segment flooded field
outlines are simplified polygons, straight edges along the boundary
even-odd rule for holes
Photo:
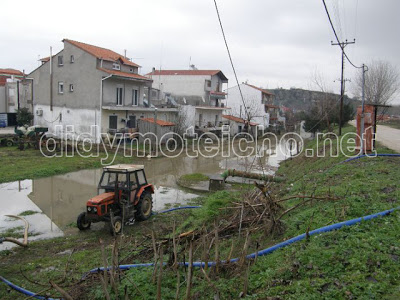
[[[23,215],[31,225],[30,232],[30,240],[42,238],[48,238],[63,235],[63,230],[75,222],[79,213],[85,210],[86,201],[97,194],[97,187],[102,171],[101,169],[85,170],[39,179],[0,184],[0,209],[2,213],[0,219],[0,233],[10,232],[19,228],[19,232],[22,232],[22,222],[4,217],[5,214]],[[284,148],[275,156],[266,155],[262,157],[251,156],[244,158],[236,157],[232,152],[230,157],[224,157],[217,155],[212,158],[198,157],[194,158],[184,155],[174,158],[134,159],[133,163],[144,165],[148,182],[155,186],[155,193],[153,197],[153,210],[158,211],[172,205],[183,205],[199,195],[180,189],[175,182],[180,176],[191,173],[218,174],[227,169],[233,169],[272,174],[276,171],[280,161],[286,158]],[[10,243],[0,244],[0,250],[4,249]],[[275,149],[271,149],[268,154],[274,153]],[[278,147],[285,147],[280,143]]]

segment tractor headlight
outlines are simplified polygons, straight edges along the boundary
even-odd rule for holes
[[[95,207],[94,206],[93,210],[96,214],[97,212],[97,208]]]
[[[91,211],[91,207],[89,205],[87,208],[88,213],[89,212]]]

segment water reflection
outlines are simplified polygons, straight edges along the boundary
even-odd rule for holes
[[[31,224],[31,231],[39,234],[29,239],[50,237],[62,235],[60,228],[64,229],[68,225],[76,221],[77,216],[80,212],[85,210],[86,201],[97,194],[97,185],[101,175],[102,169],[92,169],[79,171],[40,179],[9,183],[0,185],[0,206],[2,214],[18,214],[29,209],[40,213],[25,217]],[[284,146],[280,144],[281,149],[276,155],[270,156],[276,152],[275,145],[269,149],[262,145],[258,148],[259,152],[264,151],[264,155],[257,158],[254,154],[244,158],[237,158],[232,151],[229,158],[223,157],[221,153],[212,158],[180,156],[175,158],[140,159],[134,158],[131,163],[144,165],[148,182],[155,186],[154,205],[154,211],[164,209],[167,204],[177,205],[185,203],[198,195],[181,190],[176,183],[177,179],[182,175],[192,173],[214,174],[219,173],[226,169],[233,169],[256,172],[262,172],[266,174],[273,174],[276,170],[280,161],[287,157]],[[6,228],[21,226],[17,221],[5,221],[5,217],[0,217],[0,231],[4,232]],[[243,153],[251,154],[247,150]]]

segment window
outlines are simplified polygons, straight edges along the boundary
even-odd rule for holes
[[[120,64],[116,63],[113,63],[113,69],[118,70],[120,70]]]
[[[70,92],[73,92],[74,90],[74,85],[72,84],[70,84],[69,89]]]
[[[130,68],[130,72],[133,73],[134,71],[134,69],[132,68]]]
[[[139,185],[142,185],[146,184],[146,179],[144,175],[143,171],[138,171],[137,173],[138,181]]]
[[[70,63],[74,63],[74,55],[71,55],[70,58]]]
[[[138,90],[134,89],[132,91],[132,104],[133,106],[137,106],[138,104]]]
[[[206,80],[206,86],[210,88],[211,88],[211,80]]]
[[[58,85],[58,92],[59,94],[63,94],[64,90],[64,83],[63,82],[59,82]]]
[[[153,90],[152,91],[152,98],[156,98],[157,96],[157,91]]]
[[[116,90],[116,103],[118,106],[122,106],[123,104],[123,88],[121,87],[117,87]]]
[[[58,66],[63,66],[63,56],[58,56]]]

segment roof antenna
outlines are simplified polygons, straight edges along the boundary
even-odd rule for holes
[[[191,68],[191,57],[190,55],[189,62],[189,71]]]
[[[126,60],[127,56],[127,51],[128,50],[124,49],[124,57]]]

